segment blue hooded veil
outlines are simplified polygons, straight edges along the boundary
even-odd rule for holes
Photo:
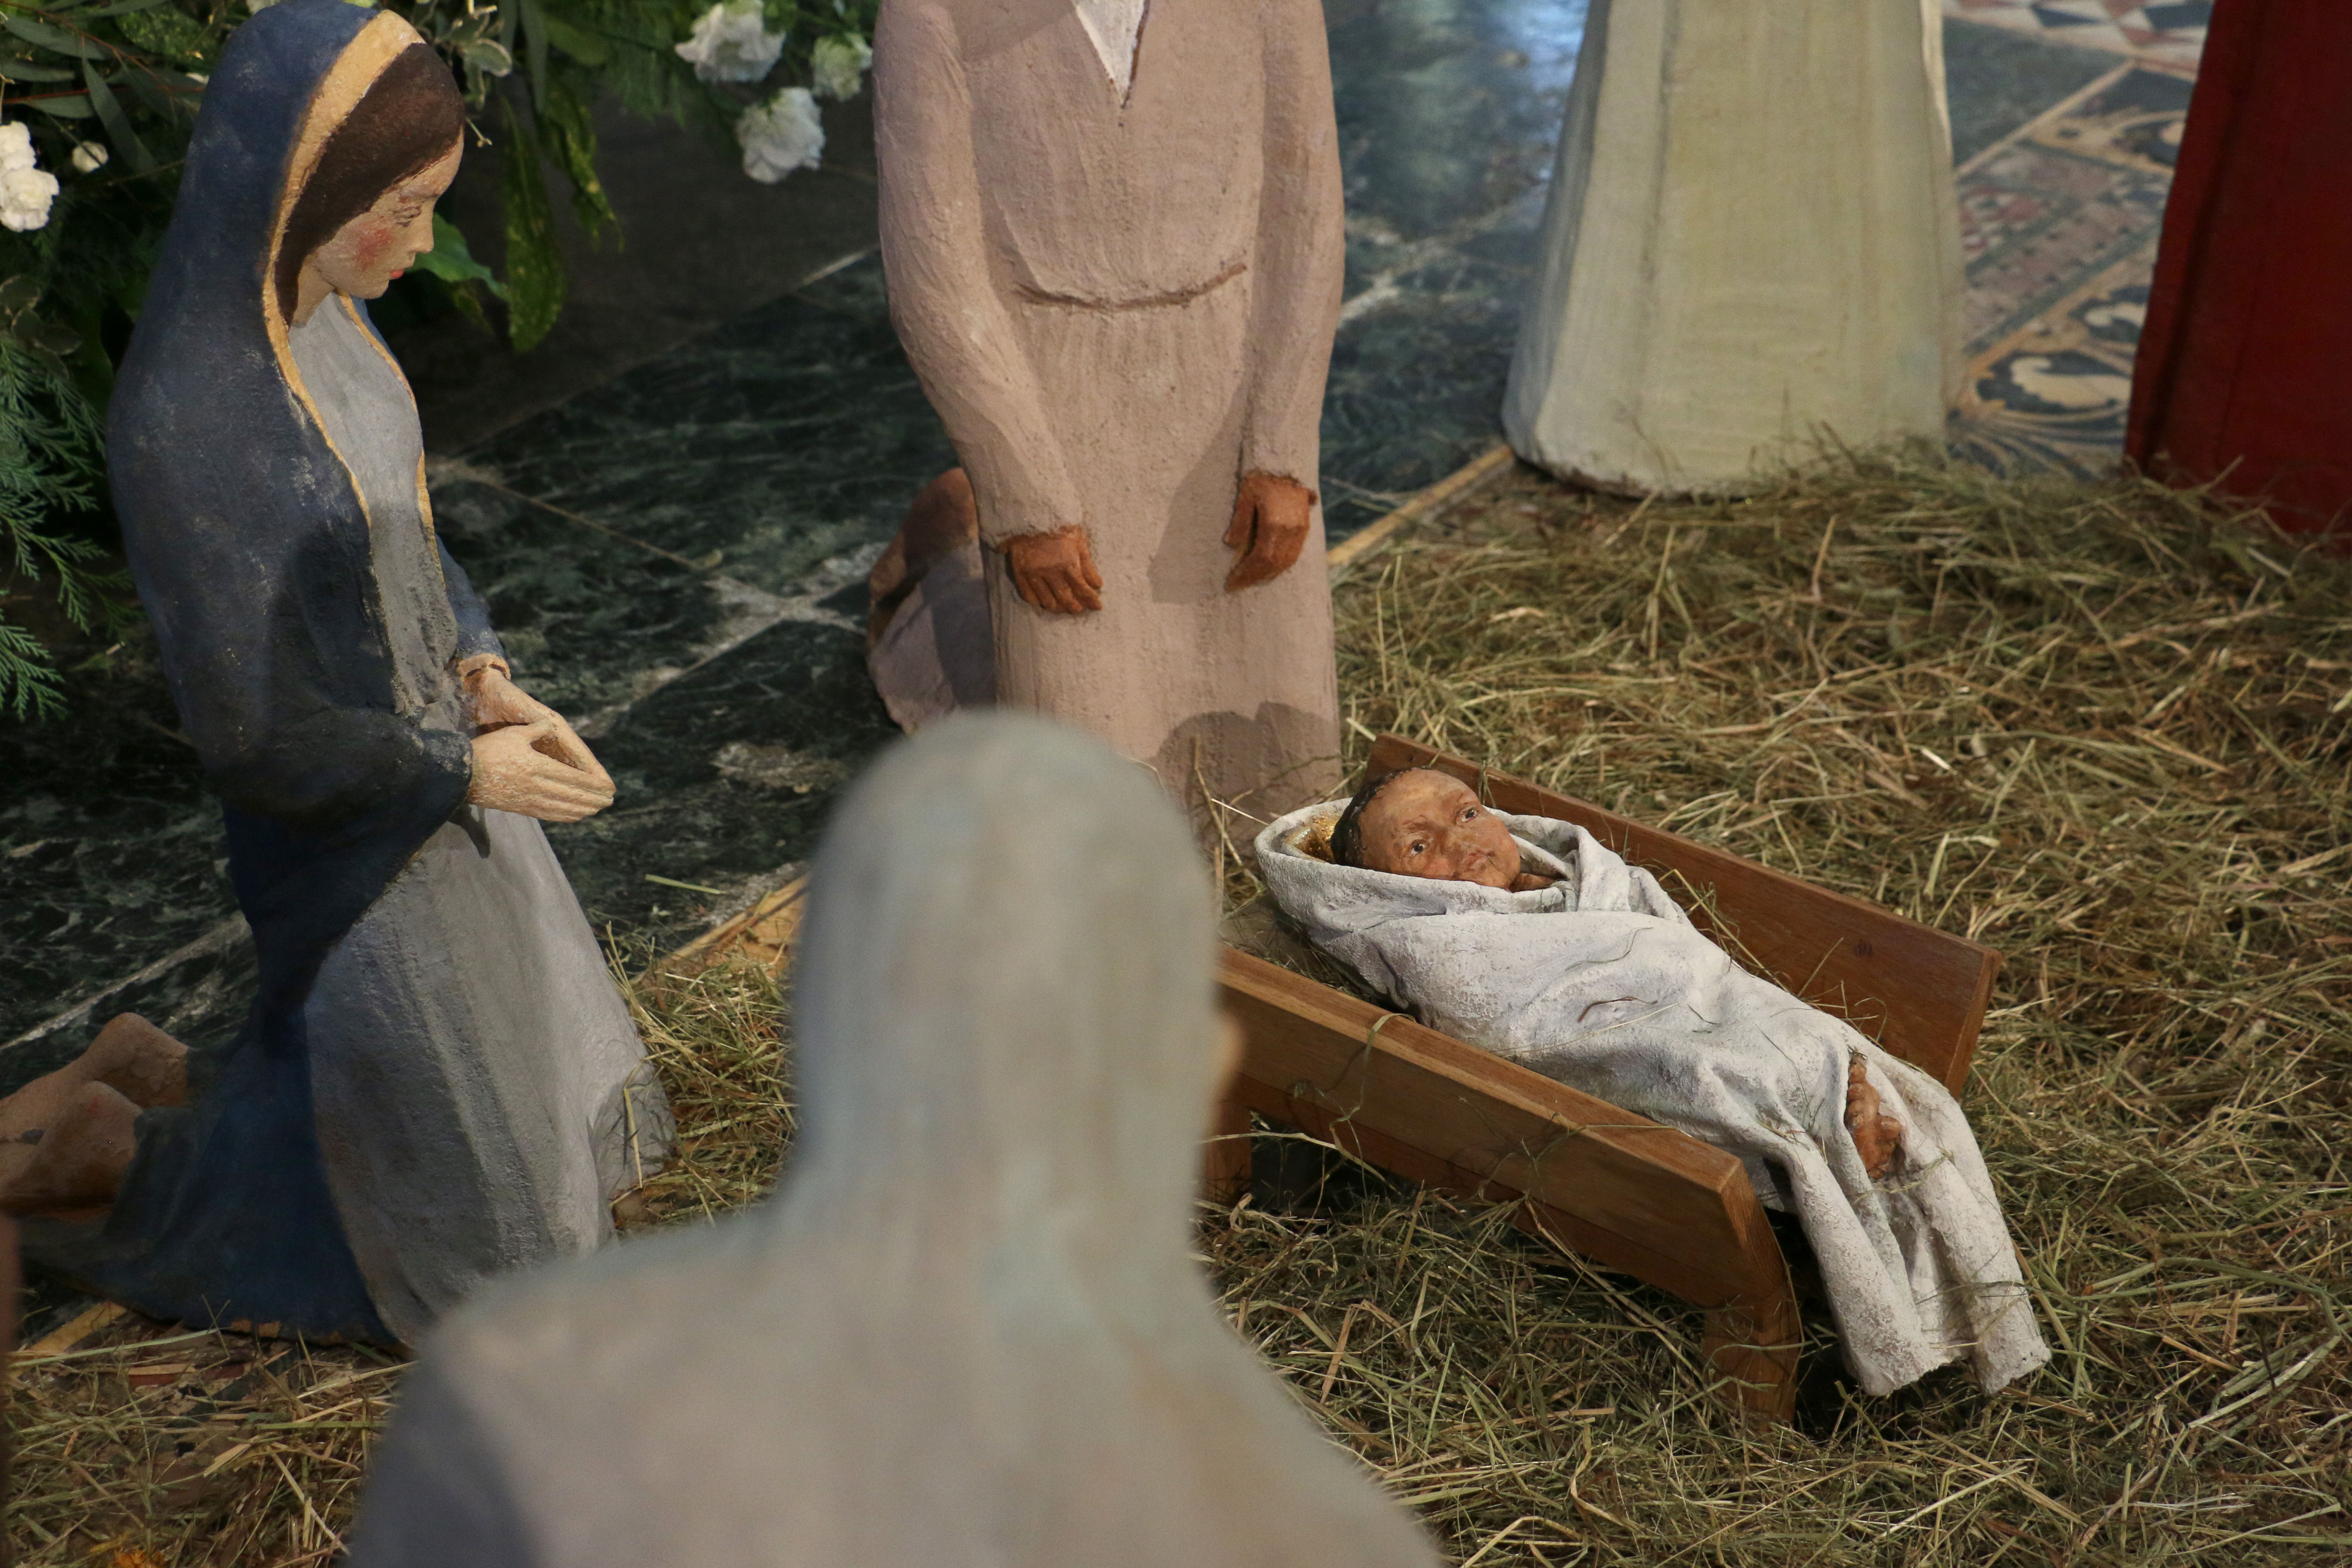
[[[302,1006],[322,959],[467,795],[472,752],[464,735],[424,728],[398,710],[393,653],[372,577],[369,511],[358,484],[327,437],[294,368],[272,284],[276,247],[320,128],[308,124],[331,75],[416,41],[397,17],[339,0],[282,0],[239,26],[206,90],[173,214],[110,408],[110,473],[131,564],[184,727],[224,806],[232,881],[259,954],[259,991],[248,1021],[195,1106],[143,1113],[133,1163],[103,1228],[28,1226],[27,1255],[77,1284],[153,1315],[192,1323],[276,1324],[279,1332],[389,1342],[330,1196],[316,1129]],[[463,653],[498,650],[486,610],[444,549],[440,555]]]

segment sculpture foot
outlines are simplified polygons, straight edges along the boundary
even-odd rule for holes
[[[25,1128],[0,1148],[0,1210],[19,1216],[40,1216],[73,1221],[94,1218],[112,1204],[134,1152],[134,1127],[141,1108],[109,1084],[91,1080],[48,1099],[48,1126]],[[14,1109],[21,1094],[2,1109]]]
[[[35,1080],[0,1102],[0,1212],[74,1221],[99,1217],[111,1205],[133,1152],[133,1124],[142,1109],[184,1104],[188,1100],[186,1047],[138,1015],[123,1013],[109,1022],[75,1062]]]
[[[127,1013],[116,1016],[103,1026],[76,1068],[87,1068],[85,1078],[109,1085],[142,1109],[188,1103],[187,1047],[139,1015]]]

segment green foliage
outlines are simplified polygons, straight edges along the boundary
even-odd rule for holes
[[[462,233],[438,211],[434,216],[435,249],[418,256],[414,269],[437,279],[446,295],[462,315],[487,331],[488,324],[476,284],[495,299],[505,300],[506,289],[488,268],[473,258]]]
[[[463,235],[444,215],[436,212],[433,222],[435,248],[417,257],[415,269],[432,274],[453,287],[479,282],[496,297],[504,298],[505,290],[490,269],[474,258]]]
[[[509,153],[503,163],[503,195],[507,224],[508,278],[506,283],[511,337],[517,351],[527,351],[544,338],[559,314],[566,286],[562,259],[554,241],[553,220],[537,135],[510,101],[505,107],[505,126]]]
[[[116,26],[127,42],[160,60],[202,64],[210,62],[213,39],[207,26],[184,13],[161,5],[126,14],[119,18]]]
[[[62,355],[79,346],[72,332],[34,316],[38,291],[23,277],[0,282],[0,558],[20,585],[53,579],[61,609],[84,632],[114,631],[126,614],[121,605],[122,575],[100,567],[104,552],[94,541],[54,529],[56,514],[86,511],[96,503],[101,423],[91,405],[63,371]],[[31,714],[54,715],[60,708],[57,677],[41,644],[23,628],[0,620],[0,708],[20,720]]]

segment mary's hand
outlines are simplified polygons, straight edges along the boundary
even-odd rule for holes
[[[1240,552],[1224,584],[1230,593],[1275,579],[1298,561],[1311,525],[1316,494],[1293,479],[1255,469],[1242,478],[1233,519],[1224,537],[1224,544]]]
[[[463,679],[478,731],[486,732],[499,726],[551,723],[556,727],[548,745],[541,746],[541,751],[585,773],[609,800],[614,790],[614,781],[561,714],[529,695],[513,683],[504,665],[487,660],[466,670]]]
[[[505,724],[529,723],[561,716],[515,686],[507,668],[491,656],[478,656],[460,667],[462,686],[470,702],[475,723],[485,730]]]
[[[473,741],[473,773],[467,797],[470,804],[554,822],[576,822],[606,807],[614,797],[614,784],[563,721],[552,717],[529,723],[509,725],[479,734]]]

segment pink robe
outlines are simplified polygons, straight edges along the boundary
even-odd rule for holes
[[[1335,125],[1322,16],[1316,0],[1152,0],[1139,32],[1131,89],[1123,103],[1070,0],[885,0],[875,42],[883,255],[897,331],[971,477],[988,565],[998,697],[1098,734],[1191,799],[1197,781],[1260,818],[1330,793],[1339,777],[1336,688],[1320,508],[1300,561],[1275,581],[1228,595],[1223,584],[1234,553],[1223,543],[1241,475],[1261,469],[1316,489],[1320,404],[1341,293],[1344,237]],[[1103,579],[1101,612],[1067,616],[1034,609],[1013,588],[1001,547],[1009,537],[1084,525]]]

